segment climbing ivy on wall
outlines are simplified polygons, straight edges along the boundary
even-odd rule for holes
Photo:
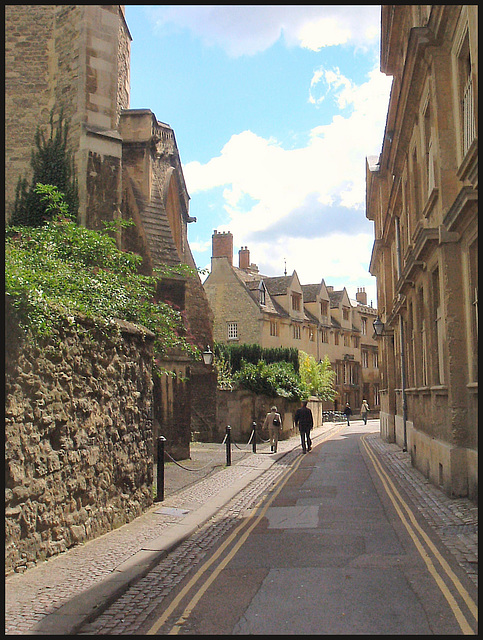
[[[35,189],[43,205],[47,221],[41,227],[9,226],[6,230],[5,257],[5,292],[16,315],[19,327],[34,341],[39,337],[51,335],[60,323],[66,321],[81,328],[80,318],[89,318],[97,328],[110,332],[116,332],[116,318],[142,325],[155,334],[154,350],[156,361],[174,348],[199,359],[199,350],[189,342],[181,313],[169,305],[156,299],[157,278],[141,275],[138,270],[142,257],[136,254],[119,250],[110,234],[113,230],[112,223],[102,232],[86,229],[71,219],[62,195],[55,186],[38,184]],[[175,267],[163,274],[186,273],[187,265],[182,265],[181,270]],[[129,223],[118,221],[123,226]]]
[[[54,125],[54,109],[50,114],[50,134],[47,138],[44,131],[41,127],[37,128],[34,139],[35,147],[31,155],[31,161],[32,177],[29,183],[26,177],[19,176],[17,185],[13,212],[9,224],[33,227],[39,227],[43,225],[52,217],[52,213],[47,212],[45,205],[36,189],[38,183],[56,186],[62,193],[71,218],[76,220],[79,206],[78,193],[78,187],[74,165],[73,156],[67,145],[68,125],[64,120],[62,110]]]

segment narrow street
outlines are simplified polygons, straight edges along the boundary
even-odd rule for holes
[[[366,442],[376,430],[378,423],[356,421],[348,427],[341,427],[329,439],[316,444],[306,456],[295,450],[283,472],[235,518],[223,517],[212,521],[164,562],[164,571],[157,568],[131,588],[96,621],[81,630],[80,634],[122,634],[122,624],[128,618],[140,635],[190,634],[198,635],[298,634],[414,634],[476,634],[476,588],[447,551],[391,478]]]

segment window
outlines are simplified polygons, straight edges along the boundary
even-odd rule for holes
[[[429,197],[435,187],[434,150],[434,142],[432,132],[432,113],[429,98],[425,108],[423,121],[424,125],[424,140],[426,160],[427,197]]]
[[[367,318],[363,317],[361,319],[361,327],[362,335],[367,335]]]
[[[335,345],[339,345],[339,332],[336,331],[334,334],[334,343]]]
[[[329,342],[328,337],[328,332],[326,329],[322,329],[320,330],[321,342],[323,343],[327,343]]]
[[[259,303],[262,305],[266,305],[266,295],[265,288],[262,282],[261,281],[259,288]]]
[[[314,340],[314,331],[313,327],[309,327],[308,329],[309,335],[309,341],[313,342]]]
[[[378,406],[379,405],[380,405],[379,386],[379,384],[374,384],[373,388],[374,398],[374,405]]]
[[[352,339],[352,345],[354,348],[358,348],[359,346],[359,336],[353,336]]]
[[[369,366],[368,362],[369,362],[368,352],[366,350],[362,350],[361,354],[362,362],[362,367],[364,368],[368,368]]]
[[[469,45],[468,30],[466,29],[458,55],[459,102],[461,110],[461,135],[463,158],[468,151],[471,144],[476,136],[476,130],[474,108],[474,96],[471,69],[472,66]]]
[[[320,302],[320,310],[321,316],[327,317],[328,315],[328,301],[323,300],[321,301]]]
[[[421,216],[421,201],[420,194],[419,171],[418,161],[417,156],[417,151],[415,147],[411,157],[411,162],[409,170],[409,174],[411,177],[411,201],[412,209],[414,213],[413,218],[417,221]]]
[[[228,340],[237,340],[238,338],[238,323],[236,322],[231,322],[227,323],[227,334]]]
[[[407,332],[408,348],[407,369],[408,383],[410,387],[416,386],[416,371],[415,367],[416,359],[416,342],[414,326],[415,326],[414,317],[414,310],[413,303],[409,301],[408,311]]]
[[[345,320],[349,320],[349,309],[345,307],[343,307],[343,319]]]
[[[433,301],[432,309],[434,334],[434,338],[436,349],[432,352],[435,353],[436,361],[434,368],[436,383],[440,384],[444,384],[444,378],[443,347],[444,340],[443,329],[443,322],[440,303],[440,293],[439,270],[435,269],[432,274],[432,293]]]
[[[419,336],[420,359],[420,372],[419,383],[423,386],[427,386],[428,382],[427,373],[427,343],[426,324],[424,314],[424,294],[422,286],[418,292],[418,310],[419,330],[420,338]]]
[[[300,311],[301,309],[301,300],[302,296],[298,293],[292,292],[291,296],[292,302],[292,309],[295,311]]]
[[[270,335],[275,337],[279,335],[279,329],[278,322],[272,320],[271,322],[270,320]]]
[[[378,368],[378,351],[374,351],[373,354],[373,366],[374,368]]]
[[[344,346],[349,347],[350,345],[350,334],[346,333],[344,335]]]
[[[301,332],[300,325],[296,324],[297,325],[292,325],[293,330],[292,333],[294,339],[300,340],[301,338]]]

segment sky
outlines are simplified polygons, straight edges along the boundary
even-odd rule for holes
[[[368,271],[374,239],[374,225],[365,216],[365,157],[380,154],[392,79],[379,72],[380,38],[380,5],[359,6],[339,5],[126,5],[126,19],[131,35],[130,109],[150,109],[158,120],[174,130],[190,201],[190,215],[198,220],[188,225],[188,240],[198,269],[210,269],[213,231],[233,233],[234,265],[238,266],[238,249],[247,246],[251,260],[265,276],[291,275],[295,270],[302,285],[324,282],[337,290],[345,287],[351,299],[355,299],[357,288],[365,287],[370,305],[377,306],[376,280]]]

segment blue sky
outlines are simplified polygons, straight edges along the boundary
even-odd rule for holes
[[[158,119],[174,129],[190,199],[190,215],[198,219],[188,227],[188,238],[198,268],[210,268],[212,231],[231,231],[234,237],[234,264],[238,265],[238,249],[247,245],[251,260],[265,276],[277,276],[296,271],[303,285],[324,281],[336,289],[345,286],[352,299],[358,287],[365,287],[369,301],[377,305],[375,280],[368,271],[373,242],[373,223],[365,218],[365,157],[380,153],[391,81],[379,71],[380,6],[315,5],[126,5],[126,19],[133,39],[131,45],[130,108],[150,108]]]

